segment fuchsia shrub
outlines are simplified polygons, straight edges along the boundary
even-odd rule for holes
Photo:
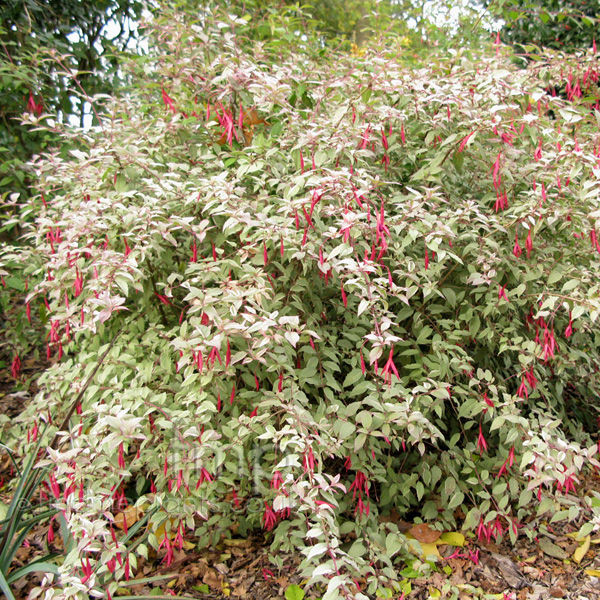
[[[155,24],[151,56],[132,65],[132,92],[114,100],[100,130],[75,134],[79,149],[37,160],[40,196],[30,203],[37,216],[17,259],[31,282],[26,307],[48,307],[47,353],[56,363],[41,379],[42,389],[23,419],[57,420],[115,338],[59,448],[47,457],[55,467],[49,494],[65,513],[76,544],[63,565],[60,585],[73,595],[112,593],[152,548],[167,562],[189,532],[202,544],[263,527],[275,550],[303,552],[302,570],[311,581],[326,583],[325,598],[364,597],[380,584],[399,589],[399,567],[416,544],[380,516],[395,508],[406,520],[422,519],[439,529],[465,529],[484,539],[533,534],[538,517],[557,511],[561,518],[576,519],[582,508],[569,500],[584,466],[597,467],[595,431],[583,427],[598,416],[598,359],[600,135],[591,97],[597,93],[598,66],[589,54],[572,61],[560,57],[518,71],[492,49],[489,57],[443,59],[426,69],[407,69],[393,52],[374,43],[361,58],[335,54],[318,61],[300,47],[284,49],[246,41],[247,21],[209,16],[201,28],[176,15]],[[163,506],[150,517],[148,539],[129,552],[111,524],[125,497],[142,507]],[[569,101],[547,95],[543,89],[566,78],[581,91]],[[14,253],[3,262],[14,267]]]

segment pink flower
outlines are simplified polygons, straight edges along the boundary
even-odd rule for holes
[[[79,270],[76,270],[76,275],[74,285],[74,297],[78,297],[81,293],[83,289],[83,278]]]
[[[513,253],[515,257],[519,258],[522,253],[522,250],[519,244],[518,240],[517,233],[515,233],[515,243],[513,247]]]
[[[464,149],[468,141],[472,136],[475,132],[476,131],[473,131],[468,134],[468,135],[464,137],[461,143],[457,152],[459,153],[463,152]]]
[[[81,579],[82,584],[84,584],[91,578],[92,574],[92,567],[90,562],[89,557],[86,557],[85,563],[82,558],[81,565],[81,567],[84,575]]]
[[[212,483],[213,479],[212,475],[208,472],[206,468],[202,467],[200,471],[200,476],[196,486],[197,490],[201,484],[205,482]]]
[[[565,330],[565,337],[568,338],[573,334],[572,322],[571,313],[569,315],[569,322],[567,327]]]
[[[30,93],[29,99],[27,105],[27,111],[37,116],[41,115],[43,107],[43,103],[41,99],[37,104],[32,94]]]
[[[544,331],[544,339],[543,343],[544,361],[547,362],[549,358],[554,358],[556,344],[553,330],[550,330],[546,327]]]
[[[527,258],[529,258],[533,247],[532,239],[531,234],[531,229],[529,229],[528,235],[526,241],[526,245],[525,243],[527,254]]]
[[[272,489],[279,490],[283,484],[283,480],[282,475],[280,471],[275,471],[270,485]]]
[[[359,497],[364,493],[369,497],[369,487],[368,480],[365,474],[361,471],[356,471],[355,478],[349,489],[354,490],[353,495],[353,500],[356,496],[358,492]]]
[[[341,294],[343,303],[346,308],[347,306],[347,298],[346,293],[344,289],[343,282],[341,285]]]
[[[523,399],[527,398],[528,400],[529,391],[525,381],[525,377],[523,377],[521,381],[521,383],[517,391],[517,395],[521,398]]]
[[[14,353],[13,360],[11,366],[11,374],[13,378],[18,379],[20,375],[21,371],[21,362],[18,353]]]
[[[542,141],[540,138],[538,146],[534,153],[534,158],[536,162],[540,160],[542,157]]]
[[[492,173],[493,177],[493,185],[495,189],[499,189],[501,182],[501,176],[500,169],[502,154],[500,151],[497,156],[496,160],[493,165]]]
[[[367,500],[366,504],[361,497],[359,497],[356,508],[355,509],[355,513],[358,511],[361,518],[364,512],[368,517],[370,509],[370,504]]]
[[[390,349],[388,360],[382,370],[382,375],[384,378],[385,383],[391,383],[392,378],[392,374],[396,375],[398,382],[400,379],[399,374],[397,369],[394,363],[393,358],[394,347],[392,346]]]
[[[169,96],[164,89],[165,88],[161,88],[162,92],[162,98],[166,109],[167,108],[172,111],[171,112],[175,113],[176,111],[173,100]]]
[[[508,299],[506,293],[506,284],[499,288],[498,297],[499,301],[501,299],[508,301]]]
[[[387,152],[389,146],[387,138],[383,126],[381,130],[382,143],[384,147],[384,148]]]
[[[315,460],[312,448],[308,448],[308,452],[304,452],[303,457],[303,463],[304,471],[310,473],[314,472],[315,464]]]
[[[478,449],[481,455],[484,451],[487,451],[488,447],[487,443],[483,434],[481,424],[480,424],[479,428],[479,432],[477,444]]]
[[[274,528],[277,523],[277,518],[273,510],[267,502],[264,502],[265,508],[262,521],[264,529],[270,531]]]

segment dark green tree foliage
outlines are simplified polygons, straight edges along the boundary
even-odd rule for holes
[[[75,114],[82,125],[86,109],[84,100],[97,93],[109,93],[119,81],[118,64],[114,51],[126,48],[136,35],[129,25],[141,15],[142,2],[135,0],[99,0],[91,3],[75,0],[0,0],[0,197],[5,200],[14,191],[26,196],[29,184],[23,165],[31,156],[44,150],[54,137],[47,132],[41,133],[21,124],[23,113],[44,114],[57,114],[64,122]],[[7,213],[6,207],[3,211],[5,218]]]
[[[502,14],[506,24],[501,34],[502,41],[517,47],[517,51],[528,51],[527,46],[532,44],[536,46],[550,48],[555,50],[570,51],[580,48],[589,48],[598,36],[598,19],[600,15],[600,2],[596,0],[514,0],[503,5]]]

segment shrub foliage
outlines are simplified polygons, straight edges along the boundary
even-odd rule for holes
[[[596,440],[584,429],[598,417],[598,336],[600,253],[597,230],[600,165],[599,113],[591,107],[599,69],[590,55],[514,69],[500,48],[483,57],[452,56],[421,70],[407,69],[393,49],[373,42],[363,54],[313,58],[311,46],[288,29],[282,42],[249,42],[247,21],[230,16],[204,14],[200,22],[172,13],[152,23],[151,55],[132,64],[137,85],[112,103],[99,129],[64,133],[79,145],[68,157],[55,153],[35,161],[39,192],[26,209],[38,215],[28,231],[29,247],[5,251],[3,265],[29,279],[26,315],[47,324],[47,354],[55,363],[41,378],[42,389],[23,418],[51,421],[50,434],[94,370],[100,365],[57,449],[48,451],[52,493],[77,543],[61,567],[60,587],[68,594],[114,592],[139,557],[155,551],[168,562],[190,531],[204,544],[262,527],[276,551],[301,550],[305,575],[328,588],[324,597],[364,597],[380,584],[398,588],[398,566],[417,547],[387,515],[393,509],[407,520],[424,519],[434,528],[472,531],[481,537],[533,535],[539,517],[558,510],[559,518],[576,519],[582,508],[568,499],[585,465],[595,465]],[[112,533],[125,496],[143,510],[161,505],[148,521],[148,542],[129,550]],[[570,86],[570,98],[553,97],[544,91],[550,84]],[[51,597],[56,580],[42,585]]]

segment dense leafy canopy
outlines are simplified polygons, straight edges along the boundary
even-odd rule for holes
[[[502,35],[503,41],[516,46],[519,52],[532,52],[531,45],[563,51],[570,51],[591,47],[598,35],[598,25],[600,17],[600,3],[596,0],[548,0],[532,2],[528,0],[512,0],[501,5],[502,14],[506,20]]]
[[[303,574],[325,592],[324,598],[363,598],[381,588],[402,590],[401,568],[413,553],[413,569],[427,573],[436,557],[382,515],[391,513],[488,538],[534,536],[537,520],[551,512],[573,521],[597,499],[574,505],[568,497],[585,467],[598,466],[595,433],[599,386],[600,245],[598,241],[600,178],[599,112],[591,99],[600,74],[592,53],[514,68],[501,45],[478,57],[460,52],[417,70],[400,61],[395,40],[371,38],[364,52],[324,53],[316,39],[298,34],[296,17],[273,12],[267,22],[279,35],[260,40],[250,19],[208,11],[169,12],[149,23],[150,54],[126,65],[136,85],[107,105],[99,126],[84,132],[63,131],[69,154],[56,151],[34,161],[38,193],[27,203],[29,247],[5,248],[0,263],[4,277],[28,282],[21,338],[40,322],[47,328],[47,354],[56,363],[40,378],[41,391],[21,418],[33,445],[44,420],[53,435],[77,393],[83,400],[44,463],[52,469],[49,489],[75,540],[56,578],[43,582],[48,597],[111,593],[152,549],[168,563],[188,531],[203,545],[260,527],[271,537],[274,550],[301,550]],[[112,530],[125,497],[148,515],[144,538]],[[566,85],[569,98],[547,94],[548,87]],[[600,527],[598,513],[582,528],[584,534]]]

